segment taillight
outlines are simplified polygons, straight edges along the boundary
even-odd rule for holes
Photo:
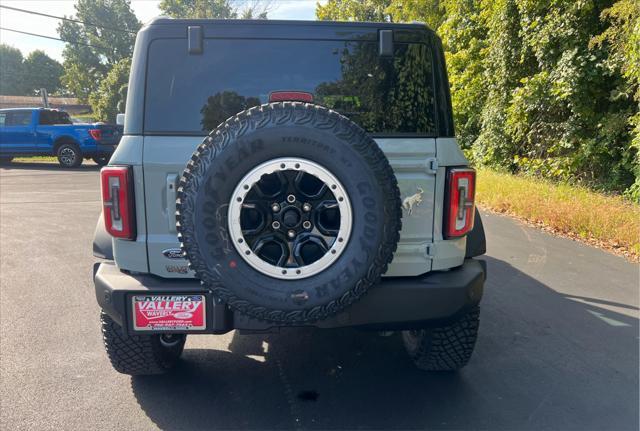
[[[297,101],[306,102],[310,103],[313,102],[313,94],[311,93],[299,91],[275,91],[270,93],[269,98],[269,102],[292,101]]]
[[[471,230],[474,224],[475,204],[474,200],[475,196],[475,170],[470,168],[456,168],[448,171],[447,184],[447,205],[445,223],[445,233],[446,237],[451,238],[463,236]]]
[[[89,129],[89,133],[94,140],[100,141],[102,138],[102,130],[100,129]]]
[[[116,238],[120,238],[132,240],[136,238],[132,172],[130,167],[122,166],[108,166],[101,169],[101,185],[103,209],[103,216],[107,232]]]

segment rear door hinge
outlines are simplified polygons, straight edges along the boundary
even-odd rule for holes
[[[177,233],[176,224],[176,202],[177,194],[178,174],[168,174],[166,178],[166,194],[167,216],[168,226],[169,232],[173,233]]]
[[[429,174],[436,174],[439,167],[438,161],[437,158],[428,158],[426,161],[426,172]]]
[[[430,243],[426,245],[425,253],[427,258],[429,259],[433,259],[435,256],[435,245],[434,243]]]

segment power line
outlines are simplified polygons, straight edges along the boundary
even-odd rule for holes
[[[18,33],[39,37],[48,39],[55,40],[67,43],[74,45],[80,45],[89,47],[97,49],[108,50],[108,48],[79,42],[74,42],[65,40],[60,38],[27,32],[19,30],[12,29],[4,27],[0,27],[0,30],[3,30]]]
[[[88,26],[99,28],[107,30],[127,33],[136,34],[136,32],[132,31],[99,25],[71,18],[55,16],[35,11],[28,10],[4,5],[0,5],[0,8],[3,8],[25,13],[27,13],[62,20],[78,23]]]

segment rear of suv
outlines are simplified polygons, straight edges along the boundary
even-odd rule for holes
[[[116,152],[101,173],[103,213],[96,229],[93,254],[103,259],[93,270],[107,353],[116,371],[128,374],[158,374],[172,368],[182,352],[187,334],[222,334],[232,330],[254,332],[309,326],[320,328],[356,327],[381,331],[400,331],[409,354],[420,368],[433,371],[459,369],[469,361],[478,335],[480,301],[486,272],[484,261],[473,258],[485,252],[484,232],[474,204],[475,175],[456,143],[443,52],[439,38],[423,24],[192,20],[158,19],[145,26],[137,36],[130,78],[123,137]]]

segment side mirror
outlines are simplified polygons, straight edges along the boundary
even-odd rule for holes
[[[120,125],[123,126],[124,124],[125,118],[125,114],[123,113],[118,113],[116,117],[116,125]]]

